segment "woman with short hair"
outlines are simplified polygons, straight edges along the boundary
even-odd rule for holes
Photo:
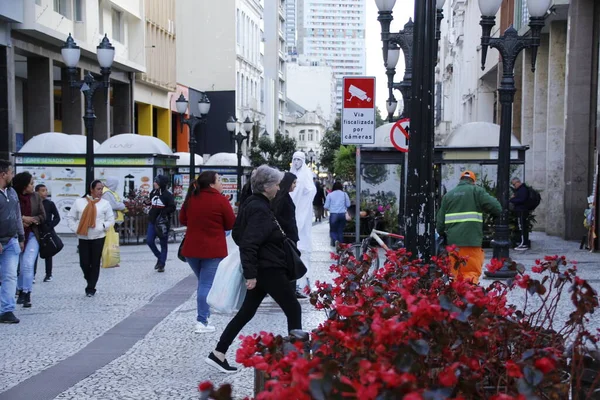
[[[212,286],[218,265],[228,254],[226,238],[226,231],[232,230],[235,220],[235,216],[230,203],[228,199],[222,195],[223,187],[219,174],[214,171],[204,171],[199,176],[188,193],[179,215],[180,223],[187,228],[186,234],[181,253],[186,259],[198,280],[197,291],[197,314],[196,333],[214,332],[216,327],[209,325],[210,309],[207,303],[207,296]]]
[[[38,193],[34,193],[34,181],[32,175],[28,172],[22,172],[14,176],[12,183],[13,187],[18,195],[25,239],[24,249],[19,258],[19,272],[17,282],[17,291],[18,295],[17,304],[21,304],[26,308],[32,307],[31,292],[33,287],[34,273],[34,266],[38,256],[40,239],[38,226],[45,221],[46,215],[42,200]]]
[[[248,290],[241,308],[225,329],[216,347],[205,360],[208,364],[225,373],[237,372],[237,368],[230,366],[225,357],[227,350],[244,326],[252,319],[265,296],[269,294],[283,310],[287,318],[288,331],[302,329],[301,308],[289,279],[284,248],[284,235],[279,227],[272,211],[270,202],[276,196],[283,174],[276,169],[263,165],[258,168],[251,180],[253,195],[247,199],[235,222],[232,235],[239,248],[242,267]]]
[[[99,278],[102,254],[106,233],[115,223],[114,213],[110,203],[102,198],[104,184],[99,180],[94,180],[91,184],[88,193],[84,196],[75,200],[66,218],[67,223],[70,229],[77,234],[79,240],[78,244],[79,252],[80,266],[87,284],[85,291],[87,297],[93,297],[96,293],[96,285]]]
[[[330,231],[331,245],[335,246],[336,242],[343,243],[343,233],[346,223],[346,212],[351,203],[348,194],[343,191],[343,186],[340,181],[336,181],[333,185],[332,192],[327,195],[324,207],[330,214],[329,220],[330,224]]]

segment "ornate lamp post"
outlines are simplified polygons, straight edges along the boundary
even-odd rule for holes
[[[243,123],[243,129],[246,133],[245,135],[241,132],[236,132],[237,124],[237,120],[232,116],[230,116],[226,123],[227,130],[232,134],[232,140],[236,141],[237,147],[237,159],[238,163],[237,168],[237,197],[236,201],[239,201],[240,197],[242,176],[242,146],[245,139],[249,143],[250,134],[253,128],[253,122],[247,116]]]
[[[482,48],[482,71],[485,67],[488,47],[497,48],[502,58],[503,76],[498,90],[501,104],[501,123],[498,156],[497,183],[497,195],[502,207],[502,213],[496,222],[494,238],[492,241],[494,258],[501,260],[509,258],[510,234],[508,223],[511,137],[512,127],[512,113],[515,91],[514,67],[517,57],[521,51],[530,47],[532,51],[532,68],[534,72],[541,31],[544,25],[544,17],[552,0],[528,0],[531,34],[530,36],[519,36],[517,32],[512,26],[506,30],[502,36],[497,38],[490,37],[491,31],[495,23],[495,17],[501,6],[502,0],[479,0],[479,5],[482,16],[480,24],[482,28],[481,44]],[[486,276],[497,278],[509,278],[515,276],[517,272],[509,270],[506,266],[494,273],[485,272]]]
[[[84,95],[85,109],[85,113],[83,117],[86,133],[86,188],[89,188],[94,178],[94,139],[93,135],[95,119],[96,119],[93,103],[93,99],[96,92],[99,88],[103,88],[106,96],[106,101],[108,101],[109,93],[111,68],[115,54],[115,49],[111,44],[106,34],[97,48],[97,59],[101,69],[102,81],[96,81],[90,72],[86,74],[83,80],[76,79],[77,67],[80,57],[80,48],[76,44],[70,33],[64,45],[61,49],[61,53],[69,78],[69,83],[72,88],[79,88]]]
[[[307,153],[308,159],[310,163],[311,169],[312,171],[314,168],[314,164],[316,160],[315,156],[315,152],[311,148]]]
[[[190,163],[190,185],[195,178],[195,167],[196,144],[197,144],[195,130],[199,124],[205,124],[207,120],[206,116],[209,113],[211,104],[207,95],[203,94],[197,105],[200,116],[189,115],[191,116],[186,119],[184,115],[188,109],[188,101],[181,93],[179,97],[176,101],[176,108],[180,116],[182,124],[186,124],[189,128],[189,141]]]

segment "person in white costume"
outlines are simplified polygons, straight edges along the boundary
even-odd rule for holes
[[[298,151],[293,154],[291,172],[297,176],[297,180],[296,189],[290,195],[296,207],[296,220],[298,228],[299,237],[298,248],[301,253],[301,258],[308,270],[307,274],[302,278],[297,281],[297,288],[301,290],[306,286],[310,286],[309,274],[310,272],[312,245],[313,200],[316,193],[316,187],[313,181],[313,173],[306,164],[306,157],[304,152]]]

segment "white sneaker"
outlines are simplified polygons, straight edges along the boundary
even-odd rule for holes
[[[197,322],[196,326],[195,333],[208,333],[215,332],[216,328],[214,326],[208,325],[204,325],[203,323],[199,322]]]

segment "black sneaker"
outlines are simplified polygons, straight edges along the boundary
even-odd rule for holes
[[[154,267],[155,270],[158,270],[159,268],[159,264],[161,264],[157,261]]]
[[[157,272],[161,273],[165,272],[165,265],[163,264],[158,264]]]
[[[52,276],[46,276],[43,281],[44,282],[51,282],[53,280]]]
[[[24,297],[23,306],[25,308],[30,308],[32,307],[31,298],[31,292],[26,292],[28,293],[24,293]]]
[[[211,352],[209,355],[205,360],[206,363],[220,371],[220,372],[229,374],[237,372],[237,368],[229,365],[226,359],[224,361],[220,361],[214,354],[211,350]]]
[[[20,322],[20,320],[11,312],[7,312],[0,315],[0,323],[15,324]]]
[[[16,303],[17,304],[24,304],[25,298],[25,293],[21,291],[18,292],[18,297]]]

